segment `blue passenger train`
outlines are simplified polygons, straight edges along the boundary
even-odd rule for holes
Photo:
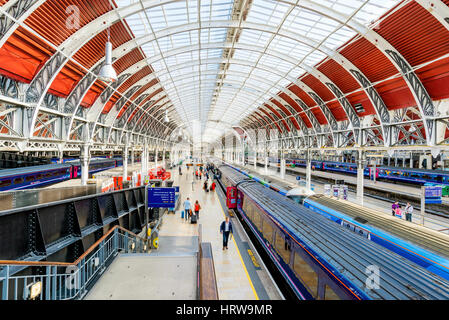
[[[299,299],[449,299],[449,281],[385,248],[380,245],[341,226],[284,196],[226,165],[218,167],[221,173],[220,183],[226,191],[228,207],[237,210],[287,284]],[[368,287],[369,271],[377,268],[379,272],[375,287]]]
[[[53,164],[0,170],[0,191],[20,190],[39,187],[55,183],[77,178],[81,176],[81,165],[79,160],[72,160],[62,164]],[[89,168],[89,174],[113,168],[122,165],[122,159],[95,159],[90,161]]]
[[[427,183],[449,185],[449,171],[405,168],[401,168],[385,166],[380,166],[375,169],[372,167],[366,167],[364,170],[364,177],[370,177],[375,174],[377,180],[383,180],[393,182],[399,182],[418,185],[423,185]],[[313,160],[311,163],[315,170],[335,172],[338,173],[347,173],[355,175],[357,174],[357,164],[344,162],[326,161]],[[286,164],[294,165],[300,167],[306,167],[306,161],[303,159],[286,159]]]

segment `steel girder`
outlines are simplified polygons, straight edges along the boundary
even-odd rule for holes
[[[69,37],[60,47],[56,48],[56,52],[38,73],[28,87],[25,100],[28,104],[33,104],[32,106],[28,107],[26,121],[28,124],[27,137],[32,138],[31,136],[33,131],[34,123],[38,122],[37,117],[40,109],[45,110],[45,108],[41,106],[43,102],[48,96],[47,91],[56,76],[62,68],[71,58],[75,51],[73,47],[74,43],[70,43],[69,39],[73,39],[73,37]],[[16,20],[11,14],[5,6],[0,8],[0,13],[3,13],[4,19],[8,19],[15,22],[14,27],[21,26],[28,30],[29,28],[22,23],[33,10],[30,9],[26,12],[21,9],[21,20]],[[80,84],[80,88],[85,88],[90,86],[85,84],[90,82],[93,78],[88,78]],[[66,120],[65,128],[70,127],[70,125],[73,120],[73,113],[72,115],[72,119]],[[73,95],[79,97],[83,90],[79,90]],[[48,43],[49,42],[33,32],[35,34],[44,41]],[[7,30],[14,29],[11,25]],[[72,107],[75,99],[69,101],[72,102]],[[14,1],[10,1],[12,6]],[[69,54],[67,56],[63,51]],[[5,37],[0,40],[4,41]]]
[[[423,105],[426,112],[425,123],[427,124],[426,129],[426,134],[430,129],[430,133],[432,133],[433,127],[433,119],[430,117],[434,115],[434,109],[429,96],[426,93],[419,81],[420,80],[416,81],[417,78],[415,74],[415,77],[410,77],[407,81],[413,89],[414,96],[420,98],[419,105],[421,113],[423,115]],[[300,6],[308,9],[314,11],[327,15],[329,18],[333,18],[338,21],[342,23],[345,21],[344,24],[353,28],[363,35],[363,31],[357,23],[353,21],[349,20],[345,20],[345,16],[333,10],[309,1],[302,1],[296,6]],[[390,55],[395,56],[395,60],[398,58],[397,53],[392,52],[388,52]],[[398,63],[403,65],[406,61],[399,58]],[[437,1],[437,5],[441,5],[441,1]],[[287,1],[283,1],[293,5],[296,5]],[[420,4],[423,5],[424,1],[419,1]],[[429,134],[426,135],[427,140],[429,140]],[[407,70],[406,66],[401,70]],[[149,4],[149,2],[144,1],[145,3]],[[5,9],[6,5],[2,8]],[[156,5],[162,5],[160,3]],[[30,9],[29,12],[33,12]],[[25,15],[24,19],[27,17]]]
[[[230,59],[233,64],[238,64],[256,68],[272,73],[289,81],[301,87],[306,88],[308,95],[314,94],[316,98],[318,95],[314,91],[301,81],[285,75],[274,70],[268,66],[264,66],[259,63],[257,65],[246,62],[248,61],[234,59]],[[335,125],[331,128],[334,129],[336,122],[334,117],[330,111],[324,103],[320,104],[317,104],[324,109],[322,110],[325,116],[329,123],[333,123]],[[195,66],[201,61],[199,61],[192,61],[175,66],[175,70],[184,68],[188,66]],[[294,95],[293,99],[297,100],[298,98],[294,93],[290,92],[279,86],[277,89],[285,93],[290,96]],[[314,125],[315,131],[322,132],[317,121],[310,120]],[[202,59],[203,62],[210,63],[218,63],[220,59]],[[305,111],[306,115],[310,118],[314,118],[313,113]],[[282,98],[277,95],[276,99],[282,100]],[[255,87],[252,87],[253,90],[259,90]],[[266,100],[268,103],[269,99]],[[239,82],[234,82],[237,84]],[[321,103],[323,101],[320,99]],[[250,87],[249,85],[246,86]]]

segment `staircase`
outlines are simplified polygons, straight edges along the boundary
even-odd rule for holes
[[[100,278],[108,266],[121,254],[148,254],[150,249],[145,240],[132,232],[119,226],[115,226],[94,244],[73,263],[36,261],[0,261],[0,296],[2,300],[60,300],[83,299],[89,291]]]

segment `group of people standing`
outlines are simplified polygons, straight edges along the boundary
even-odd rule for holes
[[[201,208],[201,207],[198,200],[197,199],[192,207],[192,205],[189,197],[188,196],[186,200],[184,203],[184,212],[183,216],[180,217],[183,218],[187,221],[192,220],[192,216],[195,215],[194,219],[195,223],[198,218],[199,220],[199,215]],[[193,212],[192,210],[193,208]]]
[[[190,221],[192,222],[198,220],[201,207],[197,199],[193,205],[192,204],[188,196],[184,203],[184,208],[183,215],[180,216],[186,220],[184,221]],[[213,178],[215,178],[215,174],[212,166],[208,165],[207,166],[204,171],[201,165],[198,169],[193,171],[193,174],[196,179],[201,179],[204,175],[205,179],[203,189],[207,192],[215,190],[216,186],[215,181],[212,181],[210,189],[208,185],[209,175],[210,170],[214,175]],[[233,232],[232,224],[227,216],[224,221],[220,225],[220,232],[223,237],[223,250],[228,250],[228,241],[230,236]],[[192,185],[193,187],[193,180]]]
[[[392,216],[399,217],[397,218],[404,219],[404,217],[406,221],[412,222],[412,215],[414,208],[408,201],[406,206],[403,211],[401,207],[401,206],[397,200],[396,202],[392,204]]]

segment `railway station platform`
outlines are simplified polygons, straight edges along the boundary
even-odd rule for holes
[[[174,214],[166,212],[163,217],[162,223],[159,234],[159,247],[147,254],[132,255],[122,254],[117,257],[85,298],[89,300],[142,299],[169,300],[173,299],[188,300],[196,300],[197,272],[197,262],[195,256],[198,251],[198,238],[200,229],[202,242],[209,242],[211,245],[219,300],[281,300],[282,296],[264,266],[237,219],[231,218],[233,225],[234,234],[230,239],[228,250],[222,251],[222,236],[219,231],[219,227],[226,214],[223,201],[220,197],[219,191],[206,193],[202,188],[205,179],[197,180],[192,173],[192,168],[188,171],[183,167],[183,175],[179,175],[178,168],[171,169],[174,185],[180,185],[181,206]],[[198,224],[193,224],[181,218],[182,204],[188,196],[193,204],[197,199],[201,206]]]
[[[400,184],[394,184],[381,181],[375,181],[367,179],[364,179],[364,187],[369,188],[378,189],[391,194],[401,196],[406,196],[413,197],[419,199],[421,196],[421,189],[418,187],[408,186]],[[312,171],[312,176],[336,180],[344,180],[347,184],[357,185],[357,180],[356,176],[347,175],[335,173],[317,171]],[[288,171],[292,172],[296,172],[300,175],[305,176],[306,172],[305,168],[296,167],[294,168],[287,168]],[[442,202],[449,205],[449,198],[442,198]]]
[[[391,217],[391,209],[392,201],[387,201],[376,198],[370,197],[365,194],[363,206],[358,201],[355,192],[349,191],[347,201],[361,210],[365,208],[375,212],[380,215],[384,216]],[[324,187],[325,183],[315,178],[325,178],[339,180],[345,180],[345,182],[356,183],[356,178],[351,176],[333,173],[317,171],[312,171],[312,182],[315,193],[324,194]],[[383,190],[387,193],[394,192],[399,194],[403,192],[413,194],[418,198],[418,188],[401,185],[395,185],[379,181],[375,182],[365,179],[364,182],[364,187],[375,187]],[[429,214],[425,213],[423,227],[434,230],[444,234],[449,234],[449,219],[439,216]],[[272,172],[278,167],[269,167],[269,173],[268,177],[275,183],[279,181],[293,185],[297,185],[296,174],[292,174],[291,170],[298,172],[298,175],[305,175],[305,168],[288,168],[284,179],[280,178],[279,173]],[[265,174],[264,167],[258,167],[255,171],[253,164],[242,166],[231,162],[230,165],[252,172],[261,176]],[[420,211],[415,209],[412,218],[412,222],[416,225],[421,224],[421,215]]]

